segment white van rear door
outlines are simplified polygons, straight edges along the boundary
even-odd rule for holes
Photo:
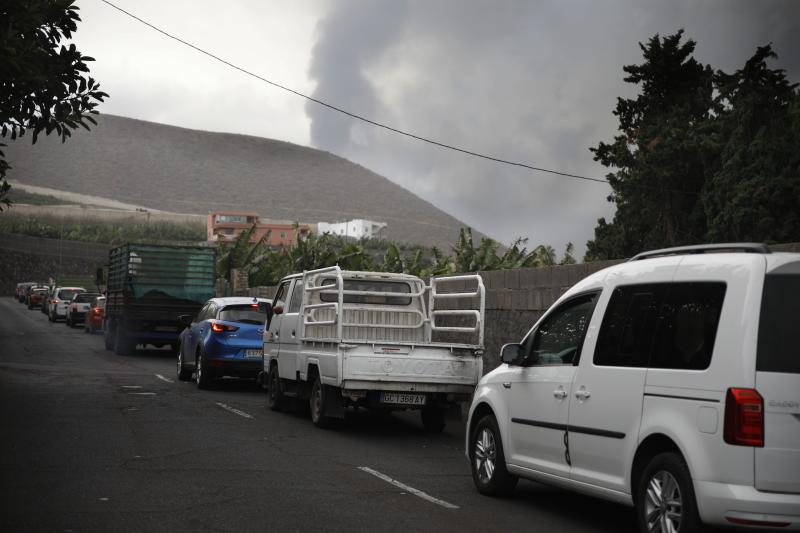
[[[764,402],[764,446],[755,448],[755,487],[759,490],[779,492],[800,493],[800,340],[797,335],[800,324],[800,260],[782,264],[768,271],[765,279],[759,323],[758,348],[756,367],[756,387]]]

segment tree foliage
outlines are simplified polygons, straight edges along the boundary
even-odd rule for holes
[[[3,0],[0,6],[0,134],[13,140],[30,130],[33,144],[41,132],[48,135],[55,131],[64,142],[78,126],[89,130],[89,124],[97,124],[91,115],[98,113],[94,108],[108,95],[99,90],[99,85],[89,74],[87,63],[93,61],[92,57],[84,56],[73,44],[61,45],[62,40],[71,38],[80,19],[74,0]],[[10,188],[5,176],[10,167],[0,150],[0,202],[10,205],[7,195]]]
[[[587,243],[586,260],[622,258],[649,249],[696,243],[751,240],[773,242],[800,239],[800,155],[797,149],[800,132],[798,113],[800,102],[796,86],[788,83],[784,71],[769,69],[767,60],[776,57],[770,46],[761,47],[742,69],[730,75],[699,63],[693,56],[696,42],[684,39],[682,31],[666,37],[655,36],[642,45],[643,64],[624,66],[625,80],[642,88],[636,98],[619,98],[614,113],[619,119],[619,133],[611,143],[600,142],[592,151],[596,160],[615,171],[607,175],[613,191],[608,199],[617,205],[612,223],[600,218],[593,239]]]

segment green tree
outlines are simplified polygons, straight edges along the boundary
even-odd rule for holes
[[[79,125],[89,130],[89,123],[96,124],[91,115],[98,113],[94,108],[108,95],[99,90],[99,84],[90,76],[87,64],[94,59],[81,54],[73,44],[61,45],[62,40],[71,39],[80,19],[74,0],[3,0],[0,4],[0,113],[1,135],[13,140],[31,130],[33,144],[40,133],[50,134],[54,130],[64,142]],[[10,167],[0,150],[0,211],[3,204],[10,205],[7,195],[10,187],[5,177]]]
[[[645,44],[640,44],[644,59],[643,64],[623,66],[626,82],[642,86],[640,94],[632,99],[619,98],[614,113],[619,119],[619,133],[612,143],[602,143],[591,149],[595,159],[605,166],[616,170],[607,175],[612,191],[608,199],[616,204],[616,213],[611,223],[599,219],[594,240],[587,242],[587,259],[600,259],[625,257],[643,249],[692,243],[702,240],[706,232],[705,219],[700,195],[707,177],[712,173],[717,162],[712,151],[704,142],[713,105],[713,72],[710,66],[700,64],[692,56],[696,43],[691,40],[682,41],[683,31],[673,35],[662,38],[656,35]]]
[[[703,198],[708,225],[707,239],[712,242],[749,241],[785,242],[800,240],[800,99],[796,84],[788,83],[784,70],[767,68],[767,60],[777,57],[770,45],[759,48],[740,70],[731,75],[719,71],[716,76],[718,113],[715,119],[720,155],[720,169],[711,179]]]

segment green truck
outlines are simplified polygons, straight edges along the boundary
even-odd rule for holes
[[[105,347],[119,355],[130,355],[138,345],[150,344],[157,347],[168,346],[177,354],[179,333],[184,327],[179,320],[179,315],[196,314],[207,300],[213,297],[216,267],[215,260],[216,256],[215,249],[210,247],[145,244],[127,244],[111,249],[109,255],[106,303],[104,324]]]

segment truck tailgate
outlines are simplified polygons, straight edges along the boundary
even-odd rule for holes
[[[347,382],[366,382],[459,385],[474,388],[482,373],[482,358],[471,353],[463,355],[456,355],[447,347],[384,345],[361,344],[344,351],[343,358],[342,381]]]

